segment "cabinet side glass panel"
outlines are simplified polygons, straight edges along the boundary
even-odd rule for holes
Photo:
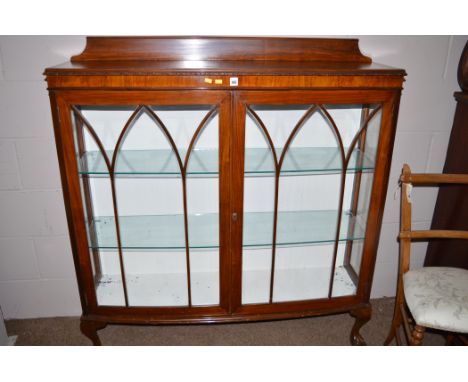
[[[359,184],[359,191],[355,204],[353,213],[355,216],[355,226],[349,228],[355,230],[360,230],[364,232],[367,227],[367,219],[368,215],[372,190],[373,178],[374,172],[364,172],[360,175]],[[368,124],[365,137],[362,144],[368,157],[376,158],[380,132],[382,112],[378,105],[369,105],[368,110],[364,113],[367,115],[373,115]],[[359,276],[363,250],[363,240],[350,243],[347,252],[347,256],[344,260],[345,264],[349,268],[351,272]]]
[[[82,194],[90,200],[93,206],[93,217],[88,234],[92,239],[92,258],[109,265],[101,266],[102,282],[96,281],[96,289],[99,305],[161,306],[219,305],[219,200],[217,196],[218,185],[218,121],[216,108],[209,106],[151,106],[113,107],[79,106],[74,108],[93,130],[93,134],[85,135],[84,148],[78,149],[80,177],[90,179],[102,187],[83,187]],[[203,207],[208,187],[217,197],[209,198],[210,209]],[[118,284],[123,291],[120,304],[115,304],[115,289]],[[198,185],[192,185],[192,177],[197,180]],[[95,142],[94,135],[99,137],[99,143]],[[190,147],[190,160],[186,157]],[[205,155],[197,156],[199,150]]]

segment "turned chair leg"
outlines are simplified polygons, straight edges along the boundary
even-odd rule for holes
[[[413,329],[410,341],[410,345],[417,346],[421,345],[424,337],[425,329],[423,326],[415,325],[414,329]]]
[[[359,332],[362,326],[368,322],[371,318],[372,310],[370,305],[367,305],[350,311],[350,315],[355,318],[355,322],[353,326],[351,331],[350,338],[351,344],[356,346],[361,346],[366,345],[366,343],[362,336]]]
[[[98,330],[104,329],[107,325],[107,323],[98,321],[92,321],[84,320],[82,319],[80,323],[80,329],[83,335],[84,335],[91,340],[94,346],[100,346],[101,342],[99,337],[97,333]]]

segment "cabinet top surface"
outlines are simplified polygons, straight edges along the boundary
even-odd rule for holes
[[[404,70],[398,69],[375,63],[334,62],[318,61],[219,61],[212,60],[200,61],[191,60],[183,61],[151,61],[111,61],[99,62],[95,61],[83,62],[69,62],[47,69],[45,75],[203,75],[207,74],[228,75],[309,75],[391,75],[401,76],[405,75]]]
[[[49,76],[58,75],[202,75],[206,74],[269,75],[384,75],[401,76],[405,75],[404,70],[373,63],[371,59],[360,53],[357,39],[291,38],[265,37],[177,37],[88,37],[85,50],[80,54],[71,58],[70,62],[46,69],[45,74]]]

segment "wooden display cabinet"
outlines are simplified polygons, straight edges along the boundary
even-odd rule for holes
[[[64,64],[46,69],[67,217],[83,311],[80,330],[96,344],[101,344],[96,331],[110,324],[179,324],[257,321],[348,312],[357,319],[351,330],[352,344],[365,344],[358,330],[372,317],[369,300],[386,192],[404,71],[376,64],[360,53],[357,40],[335,39],[235,37],[89,37],[84,52]]]

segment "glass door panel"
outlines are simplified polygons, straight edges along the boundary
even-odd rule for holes
[[[316,104],[294,105],[253,105],[246,106],[245,136],[243,244],[242,257],[242,304],[251,304],[306,300],[356,294],[357,284],[362,248],[361,244],[364,238],[380,124],[378,105],[328,105]]]
[[[87,217],[87,230],[98,304],[110,306],[191,306],[220,305],[219,200],[219,106],[155,106],[151,105],[106,107],[75,105],[72,110],[74,124],[76,153],[78,160],[84,207]]]

